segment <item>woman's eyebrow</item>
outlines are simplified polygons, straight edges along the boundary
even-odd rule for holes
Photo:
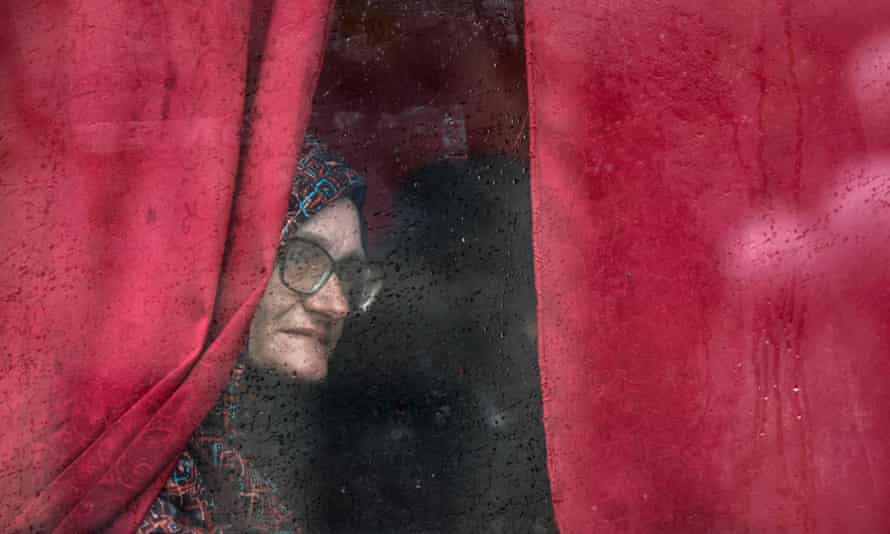
[[[339,258],[333,255],[331,249],[334,248],[330,240],[319,234],[314,233],[310,231],[298,231],[295,237],[309,241],[324,248],[333,257],[336,262],[353,261],[364,261],[367,259],[364,250],[355,250],[351,251],[344,256]]]
[[[326,251],[330,251],[331,248],[333,248],[330,240],[319,234],[314,233],[310,231],[301,230],[296,233],[295,237],[309,241],[324,248]]]

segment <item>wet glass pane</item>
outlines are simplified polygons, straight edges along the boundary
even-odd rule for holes
[[[267,402],[274,422],[273,475],[290,484],[302,517],[318,532],[555,532],[548,482],[537,355],[524,54],[522,43],[522,5],[512,2],[426,2],[409,6],[398,2],[344,2],[335,11],[309,130],[369,179],[366,207],[368,255],[383,264],[385,287],[368,312],[349,321],[322,383],[283,386]]]
[[[645,533],[816,534],[890,532],[890,421],[887,417],[890,335],[890,2],[469,0],[207,0],[199,3],[73,0],[66,2],[8,2],[0,7],[0,452],[0,532],[364,534],[368,533]]]

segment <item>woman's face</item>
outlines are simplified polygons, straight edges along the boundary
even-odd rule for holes
[[[308,297],[295,293],[282,284],[277,263],[250,326],[248,357],[252,364],[284,373],[300,381],[319,381],[327,376],[328,358],[341,336],[344,321],[350,311],[348,301],[335,274],[318,292]],[[364,258],[360,228],[360,219],[355,205],[349,199],[341,199],[316,214],[299,228],[295,236],[311,241],[321,246],[338,262],[348,258]]]

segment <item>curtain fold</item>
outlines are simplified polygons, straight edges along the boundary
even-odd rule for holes
[[[23,3],[0,7],[5,26],[0,47],[3,75],[0,97],[0,245],[4,251],[0,296],[0,422],[0,530],[132,532],[195,427],[217,399],[241,347],[242,338],[273,261],[298,149],[307,120],[322,54],[329,7],[327,0],[270,2],[221,1],[203,5],[125,2],[76,2],[54,5]]]
[[[526,1],[527,62],[530,96],[533,207],[541,366],[550,476],[561,533],[653,532],[790,533],[879,532],[889,531],[890,427],[890,246],[890,8],[884,3],[833,0],[821,3],[675,0],[664,2]]]

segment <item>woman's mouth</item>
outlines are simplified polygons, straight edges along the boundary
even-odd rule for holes
[[[297,336],[308,337],[316,340],[323,346],[327,346],[329,337],[327,333],[321,329],[305,328],[295,328],[281,331],[284,333],[291,336]]]

